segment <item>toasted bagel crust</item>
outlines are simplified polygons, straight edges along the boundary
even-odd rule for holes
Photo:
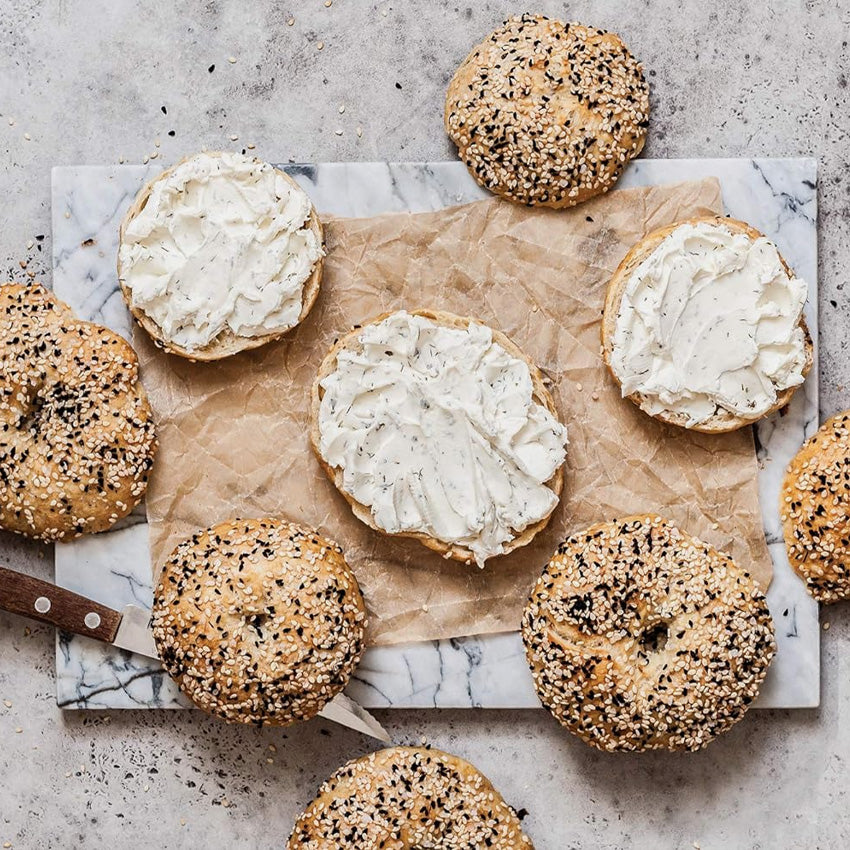
[[[343,847],[361,850],[418,850],[422,848],[440,848],[444,850],[468,850],[472,848],[490,848],[494,850],[533,850],[532,842],[523,834],[519,818],[483,774],[463,759],[437,750],[415,747],[393,747],[353,760],[336,771],[321,787],[317,796],[297,821],[288,843],[289,850],[338,850]]]
[[[0,509],[0,527],[32,537],[58,541],[108,529],[132,510],[143,497],[157,447],[152,410],[139,380],[137,356],[125,340],[105,327],[76,319],[71,309],[39,284],[8,284],[0,286]]]

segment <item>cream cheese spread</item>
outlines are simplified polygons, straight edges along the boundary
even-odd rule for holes
[[[640,392],[651,415],[667,410],[686,415],[689,425],[704,422],[722,410],[742,418],[757,419],[775,404],[778,393],[803,382],[806,359],[805,335],[799,324],[808,290],[805,282],[786,273],[776,248],[765,236],[755,240],[718,224],[701,222],[677,226],[631,274],[623,294],[612,339],[611,366],[622,387],[623,397]]]
[[[324,394],[319,409],[320,454],[330,466],[343,470],[343,490],[370,508],[375,524],[388,533],[416,532],[470,549],[480,567],[525,528],[547,517],[557,504],[557,496],[546,484],[565,460],[566,428],[543,406],[534,401],[532,379],[528,364],[494,341],[490,328],[471,322],[466,329],[445,327],[429,319],[400,311],[360,331],[358,348],[339,351],[335,371],[321,381]]]
[[[119,267],[133,306],[142,310],[159,326],[165,339],[189,350],[202,349],[227,329],[239,337],[254,337],[292,328],[300,319],[304,286],[322,252],[320,241],[310,227],[311,203],[307,195],[268,164],[236,153],[199,154],[177,166],[170,174],[154,183],[145,207],[127,224],[119,251]]]

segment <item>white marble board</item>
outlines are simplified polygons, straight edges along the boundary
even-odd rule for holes
[[[347,692],[367,708],[473,707],[504,708],[538,707],[518,633],[507,633],[369,649]],[[52,176],[54,290],[84,318],[100,322],[130,338],[131,322],[118,288],[115,270],[119,222],[142,182],[161,168],[160,166],[56,167]],[[815,430],[818,422],[817,360],[803,391],[796,394],[788,410],[761,423],[757,430],[761,496],[766,536],[774,563],[774,578],[767,597],[777,626],[778,653],[755,707],[815,707],[819,701],[819,610],[791,570],[785,555],[776,505],[782,470],[805,437]],[[817,340],[817,163],[810,159],[744,159],[642,160],[631,164],[619,186],[641,186],[714,176],[720,178],[726,211],[769,234],[796,272],[810,283],[806,319]],[[282,166],[306,189],[321,212],[345,216],[366,216],[399,211],[429,211],[486,197],[459,162],[428,163],[337,163]],[[188,705],[155,662],[83,638],[57,635],[57,701],[62,708],[179,708]],[[150,607],[152,593],[145,514],[141,507],[116,530],[56,547],[56,582],[117,609],[130,602]]]

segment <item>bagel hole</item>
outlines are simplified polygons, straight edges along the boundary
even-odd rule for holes
[[[266,627],[270,618],[269,614],[265,613],[254,613],[246,616],[245,619],[246,623],[256,634],[259,640],[264,640],[264,630]]]
[[[640,636],[639,641],[642,647],[646,650],[656,652],[665,649],[669,635],[669,628],[667,623],[663,622],[659,622],[652,625],[645,629]]]

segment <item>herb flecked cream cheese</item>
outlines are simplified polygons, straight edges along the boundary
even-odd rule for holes
[[[320,382],[324,391],[319,412],[320,454],[330,466],[343,470],[343,490],[370,509],[375,524],[388,533],[419,532],[446,543],[465,546],[482,567],[486,559],[497,554],[524,529],[547,517],[559,500],[547,483],[565,460],[566,428],[543,406],[534,400],[530,366],[494,341],[490,328],[471,322],[465,329],[445,327],[427,318],[402,311],[361,329],[357,349],[343,348],[337,356],[336,369]]]
[[[269,164],[237,153],[199,154],[183,162],[154,183],[146,204],[126,226],[118,254],[123,283],[129,291],[133,307],[143,310],[161,329],[165,339],[189,350],[202,349],[226,329],[240,337],[255,337],[286,330],[299,322],[304,287],[322,253],[322,245],[310,226],[312,205],[307,194]]]
[[[755,419],[770,411],[779,393],[803,382],[807,356],[805,337],[800,321],[807,294],[806,282],[788,274],[774,245],[765,237],[755,239],[713,223],[684,224],[673,230],[631,274],[622,296],[613,337],[611,365],[625,396],[642,393],[649,414],[667,411],[684,414],[691,424],[705,422],[722,409],[742,418]]]

